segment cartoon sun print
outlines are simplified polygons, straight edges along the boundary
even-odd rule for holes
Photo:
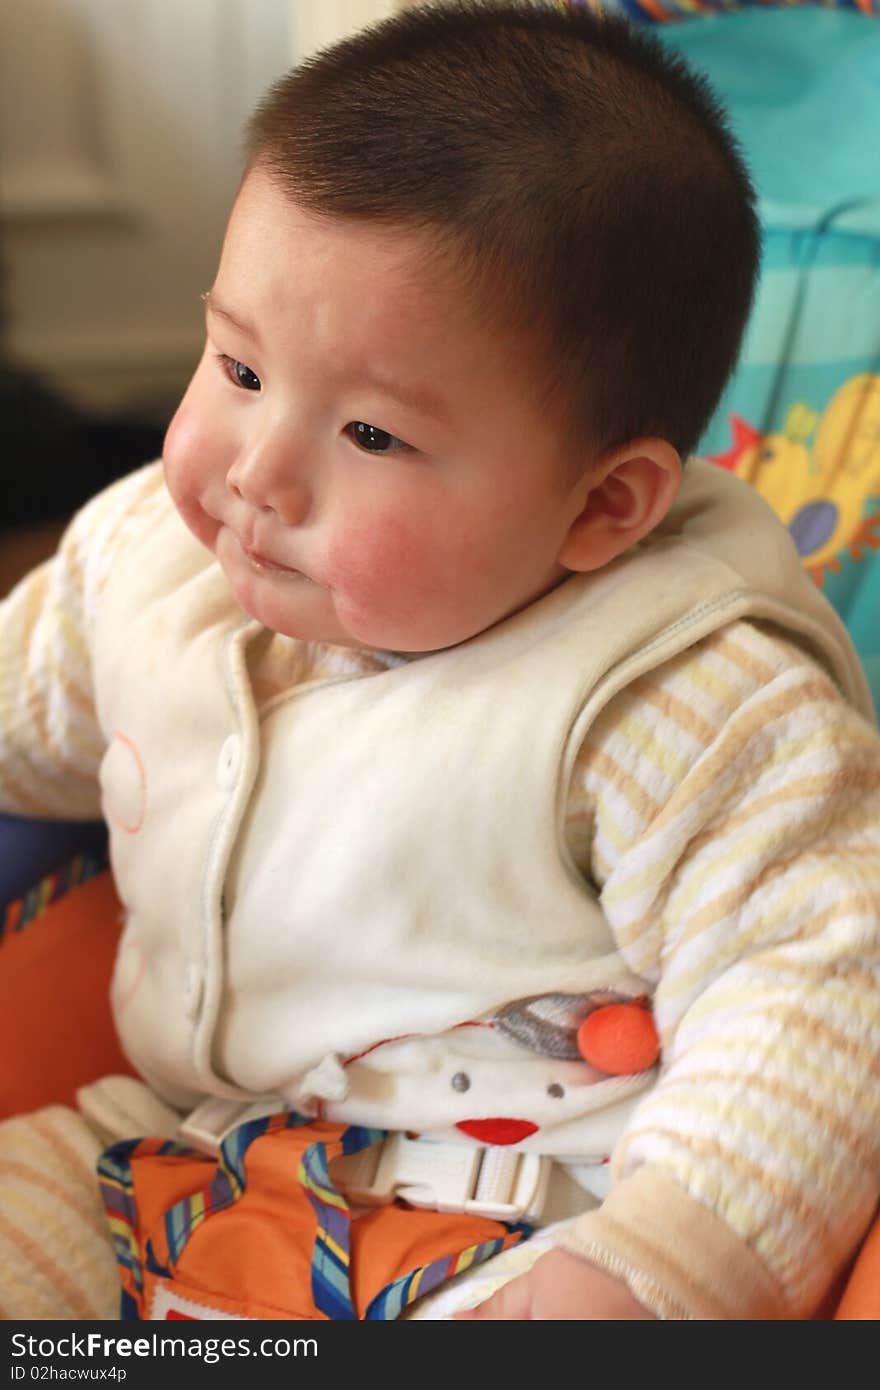
[[[880,497],[880,376],[866,372],[849,379],[834,396],[821,417],[807,405],[798,401],[789,411],[782,431],[763,435],[739,416],[731,415],[732,445],[726,452],[711,456],[714,462],[752,483],[773,507],[788,528],[807,569],[820,588],[827,574],[839,572],[844,553],[858,562],[868,550],[880,550],[880,512],[865,513],[871,497]],[[815,428],[815,439],[811,449],[807,442]]]

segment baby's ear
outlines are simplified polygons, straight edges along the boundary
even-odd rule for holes
[[[576,573],[597,570],[612,561],[650,533],[663,520],[676,497],[680,485],[682,465],[679,454],[669,443],[658,438],[642,438],[611,450],[592,466],[582,482],[582,507],[568,531],[558,557],[562,566]]]

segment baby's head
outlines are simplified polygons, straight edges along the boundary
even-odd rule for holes
[[[695,446],[735,361],[751,298],[759,251],[750,183],[718,109],[703,85],[653,41],[616,23],[548,8],[463,3],[413,11],[360,34],[299,67],[275,86],[251,122],[248,166],[228,227],[218,276],[207,298],[207,348],[166,438],[166,471],[173,499],[195,535],[216,554],[240,606],[271,628],[295,637],[424,653],[464,641],[527,605],[572,573],[600,569],[645,536],[661,521],[677,493],[681,459]]]

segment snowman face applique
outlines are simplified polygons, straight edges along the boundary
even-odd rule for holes
[[[485,1146],[521,1146],[526,1151],[597,1155],[611,1147],[617,1105],[649,1086],[660,1051],[656,1028],[645,998],[595,990],[589,994],[548,994],[512,1002],[482,1020],[467,1021],[442,1034],[382,1040],[351,1059],[327,1058],[308,1075],[293,1103],[326,1119],[454,1137],[463,1136]]]

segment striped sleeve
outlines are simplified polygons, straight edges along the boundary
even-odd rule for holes
[[[583,868],[600,887],[604,910],[627,963],[651,985],[664,1055],[659,1082],[639,1107],[612,1158],[614,1185],[604,1207],[581,1218],[568,1244],[627,1280],[635,1295],[662,1316],[801,1317],[813,1312],[857,1244],[878,1202],[880,1182],[880,739],[809,657],[769,630],[740,622],[711,637],[618,696],[597,721],[578,761],[570,806],[571,834]]]
[[[100,816],[97,774],[104,747],[92,695],[91,647],[96,609],[112,561],[124,544],[128,529],[157,497],[162,485],[161,464],[151,464],[114,484],[88,503],[71,522],[54,557],[28,575],[0,605],[0,810],[28,815],[76,819]]]

